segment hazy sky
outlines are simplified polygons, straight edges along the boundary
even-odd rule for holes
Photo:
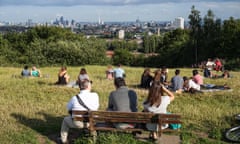
[[[171,21],[180,16],[187,20],[191,10],[192,5],[194,5],[195,9],[199,10],[202,17],[206,15],[207,11],[210,9],[215,13],[216,18],[227,19],[232,16],[236,19],[240,19],[240,0],[0,0],[0,21],[20,22],[24,22],[31,18],[35,22],[43,22],[55,20],[57,17],[62,16],[66,19],[70,20],[74,19],[78,22],[86,21],[97,22],[99,17],[104,21],[134,21],[138,18],[142,21]]]

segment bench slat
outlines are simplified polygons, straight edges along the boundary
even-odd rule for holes
[[[116,112],[108,111],[92,111],[91,114],[94,115],[98,116],[102,116],[104,115],[106,117],[127,117],[127,118],[131,116],[131,117],[142,118],[153,118],[151,117],[156,116],[158,115],[152,113],[148,113],[132,112],[118,112],[114,111]]]
[[[95,127],[95,130],[108,131],[132,131],[130,132],[135,131],[143,131],[143,129],[133,128],[121,129],[117,129],[114,127]]]
[[[97,117],[92,120],[95,122],[105,122],[103,121],[108,122],[121,122],[125,123],[123,122],[128,123],[148,123],[152,122],[151,119],[139,119],[125,118],[110,118],[112,119],[102,117],[100,118]]]
[[[77,115],[88,115],[90,113],[87,111],[82,111],[74,110],[73,109],[72,114]]]

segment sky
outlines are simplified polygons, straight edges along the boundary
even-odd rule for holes
[[[104,22],[123,21],[136,21],[137,18],[141,21],[172,21],[178,17],[182,17],[186,20],[189,20],[188,17],[191,11],[191,7],[194,5],[196,10],[200,11],[201,18],[205,16],[208,10],[212,10],[215,15],[215,18],[225,19],[229,19],[230,15],[236,19],[240,19],[240,0],[0,0],[0,21],[11,22],[25,22],[29,19],[32,19],[33,22],[50,22],[55,20],[61,16],[63,16],[65,20],[71,20],[73,19],[78,22],[98,22],[99,18]]]

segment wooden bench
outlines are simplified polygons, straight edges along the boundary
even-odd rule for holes
[[[108,124],[117,123],[132,123],[137,125],[142,124],[153,123],[158,124],[158,137],[160,138],[163,132],[177,131],[172,129],[166,128],[168,129],[162,129],[162,125],[165,124],[182,124],[181,119],[180,121],[181,116],[177,114],[161,114],[142,112],[128,112],[108,111],[72,111],[73,115],[79,115],[79,117],[75,117],[74,120],[79,121],[84,121],[89,122],[89,128],[88,128],[90,132],[93,136],[95,135],[96,131],[115,131],[132,132],[136,132],[149,131],[144,127],[139,127],[139,126],[132,128],[120,129]]]

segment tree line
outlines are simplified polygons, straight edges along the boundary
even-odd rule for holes
[[[165,64],[172,67],[181,66],[189,66],[193,64],[198,64],[205,61],[209,58],[220,58],[225,60],[227,62],[225,64],[228,69],[240,68],[240,61],[239,57],[240,53],[240,40],[239,42],[240,34],[240,20],[231,17],[227,20],[222,21],[221,19],[215,17],[213,11],[208,10],[207,14],[202,18],[200,14],[200,11],[196,10],[194,6],[192,6],[190,15],[189,16],[189,28],[183,30],[179,29],[174,30],[170,32],[165,33],[160,36],[155,35],[149,36],[144,36],[144,51],[148,53],[158,53],[159,55],[155,57],[151,57],[149,61],[154,65],[159,64]]]
[[[73,65],[71,66],[90,64],[101,64],[108,63],[108,60],[105,55],[106,48],[106,44],[104,40],[99,39],[95,38],[87,38],[80,34],[75,34],[70,31],[72,30],[56,27],[39,26],[41,27],[35,27],[25,32],[21,33],[15,33],[13,32],[2,35],[0,35],[0,40],[1,50],[0,59],[1,65],[10,65],[33,64],[45,66],[56,65]]]
[[[201,17],[200,13],[193,5],[189,17],[189,28],[183,29],[178,29],[164,33],[159,36],[155,34],[151,35],[145,34],[143,36],[143,41],[142,45],[137,44],[136,41],[115,39],[108,41],[102,38],[87,38],[82,34],[78,34],[72,33],[70,29],[65,29],[57,27],[51,27],[43,26],[35,27],[25,32],[19,33],[10,32],[5,34],[0,34],[0,61],[1,65],[12,65],[33,64],[46,66],[53,65],[73,65],[71,66],[90,64],[97,64],[101,65],[106,64],[116,64],[120,63],[131,66],[160,67],[164,65],[171,67],[177,67],[190,66],[205,61],[209,58],[220,58],[226,61],[225,66],[229,69],[240,68],[240,48],[240,20],[232,17],[223,21],[215,16],[213,11],[209,10],[205,16]],[[112,59],[106,57],[105,50],[113,50],[115,54]],[[136,51],[143,53],[141,54],[135,54]]]

